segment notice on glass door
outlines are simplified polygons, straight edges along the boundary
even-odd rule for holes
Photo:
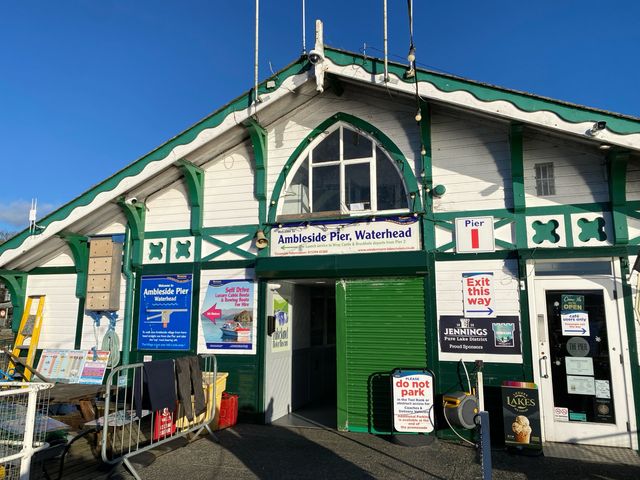
[[[594,377],[580,376],[567,375],[567,389],[569,394],[588,395],[595,395],[596,392],[595,387]]]
[[[589,321],[589,316],[588,312],[582,311],[561,311],[561,316],[562,336],[590,336]]]
[[[593,359],[590,357],[565,357],[566,375],[578,375],[593,376],[594,374]]]

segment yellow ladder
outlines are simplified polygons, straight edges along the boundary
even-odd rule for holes
[[[27,351],[26,358],[24,358],[24,363],[32,368],[41,330],[45,299],[45,295],[33,295],[28,297],[26,303],[12,352],[13,356],[20,358],[22,352]],[[13,376],[17,371],[17,366],[13,359],[9,359],[8,370]],[[32,372],[25,367],[21,377],[26,381],[30,381]],[[34,300],[38,301],[35,315],[32,311]]]

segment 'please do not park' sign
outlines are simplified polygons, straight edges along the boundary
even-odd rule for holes
[[[430,372],[419,370],[395,370],[392,375],[393,407],[393,424],[395,431],[411,433],[428,433],[434,430],[433,418],[434,414],[433,409],[434,400],[433,387],[433,376]]]

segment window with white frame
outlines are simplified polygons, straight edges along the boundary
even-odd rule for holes
[[[388,155],[371,139],[354,129],[341,125],[327,133],[307,150],[302,161],[298,163],[290,175],[282,197],[281,216],[310,216],[353,215],[384,212],[391,213],[401,213],[409,210],[409,203],[406,189],[401,174]]]

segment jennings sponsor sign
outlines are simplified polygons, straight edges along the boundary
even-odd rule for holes
[[[464,354],[520,355],[521,350],[519,316],[499,316],[495,318],[468,318],[457,316],[440,316],[439,332],[441,352],[450,352]]]
[[[271,229],[271,255],[278,256],[313,255],[356,253],[369,253],[395,251],[411,251],[420,249],[420,239],[419,222],[415,217],[386,219],[366,222],[326,222],[285,227]]]

